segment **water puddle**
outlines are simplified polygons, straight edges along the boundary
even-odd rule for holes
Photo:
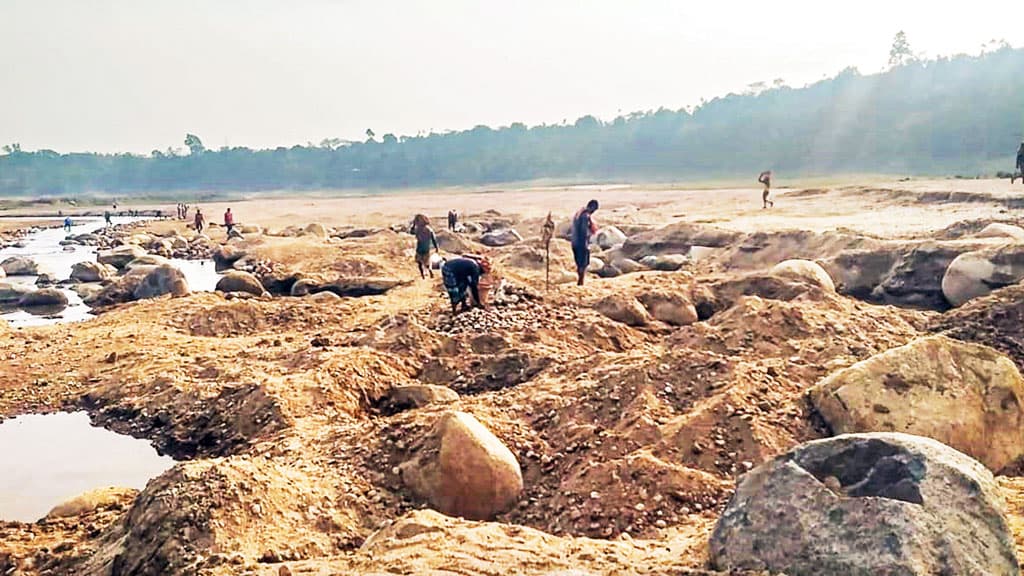
[[[69,278],[74,264],[85,261],[95,261],[96,247],[76,245],[67,247],[59,245],[67,236],[92,233],[104,227],[103,218],[81,218],[75,220],[70,233],[61,228],[45,229],[28,235],[22,240],[23,246],[0,249],[0,261],[12,256],[25,256],[35,260],[41,271],[51,274],[58,282]],[[86,320],[94,316],[75,291],[56,285],[67,297],[70,305],[62,310],[35,310],[31,312],[11,307],[0,308],[0,317],[15,327],[46,325]],[[213,291],[220,277],[212,261],[200,261],[171,259],[171,263],[184,273],[191,289],[195,291]],[[36,276],[9,276],[0,282],[35,286]],[[145,219],[129,217],[113,217],[113,224],[125,224]],[[37,222],[48,218],[28,218],[25,220]],[[55,222],[61,222],[64,218],[50,218]]]
[[[90,490],[110,486],[143,489],[149,480],[170,468],[175,463],[170,457],[160,456],[148,442],[92,426],[86,412],[26,415],[0,422],[0,462],[5,463],[0,478],[0,520],[30,522],[38,520],[58,504]]]

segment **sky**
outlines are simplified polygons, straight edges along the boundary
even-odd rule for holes
[[[914,51],[932,56],[979,52],[983,42],[1003,38],[1016,48],[1024,45],[1023,8],[1004,1],[953,2],[873,0],[845,3],[801,0],[689,2],[682,0],[405,0],[0,0],[0,144],[18,142],[25,149],[147,153],[154,149],[182,148],[185,133],[198,134],[208,148],[235,146],[262,148],[321,142],[324,138],[363,139],[367,127],[377,134],[411,135],[491,125],[559,123],[590,114],[606,120],[628,112],[690,106],[777,77],[799,87],[854,65],[866,74],[884,69],[894,33],[904,29]]]

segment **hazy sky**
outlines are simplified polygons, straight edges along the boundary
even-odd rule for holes
[[[852,65],[871,73],[884,67],[894,33],[905,29],[914,50],[931,56],[978,51],[982,43],[998,37],[1020,47],[1023,9],[1014,2],[975,0],[969,2],[776,0],[687,2],[683,0],[408,0],[0,0],[0,143],[20,142],[24,149],[50,148],[62,151],[135,151],[182,147],[185,132],[197,133],[209,147],[231,146],[270,147],[317,142],[328,136],[362,140],[366,128],[400,135],[490,125],[556,123],[590,113],[606,119],[629,111],[681,107],[743,88],[752,82],[782,78],[797,87]]]

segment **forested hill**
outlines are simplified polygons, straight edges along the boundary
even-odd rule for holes
[[[754,93],[719,97],[692,110],[634,113],[605,123],[586,115],[572,124],[529,127],[520,124],[494,129],[482,125],[466,131],[397,138],[390,134],[354,143],[324,141],[321,145],[261,150],[238,148],[207,150],[196,136],[187,137],[188,152],[154,152],[150,155],[61,154],[45,150],[31,152],[9,145],[0,159],[0,194],[70,194],[99,191],[122,194],[177,190],[246,190],[398,187],[520,181],[542,178],[570,178],[598,180],[721,177],[756,174],[767,167],[788,175],[846,172],[974,174],[1012,168],[1014,153],[1024,134],[1024,50],[1005,48],[982,56],[962,56],[904,64],[881,74],[863,75],[852,69],[801,89],[782,86]]]

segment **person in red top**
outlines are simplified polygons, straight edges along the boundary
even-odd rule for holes
[[[590,237],[598,231],[591,215],[598,210],[599,204],[597,200],[592,200],[574,215],[571,232],[571,244],[577,269],[578,285],[583,287],[585,274],[590,262]]]
[[[234,217],[229,206],[224,214],[224,225],[229,235],[234,225]]]

